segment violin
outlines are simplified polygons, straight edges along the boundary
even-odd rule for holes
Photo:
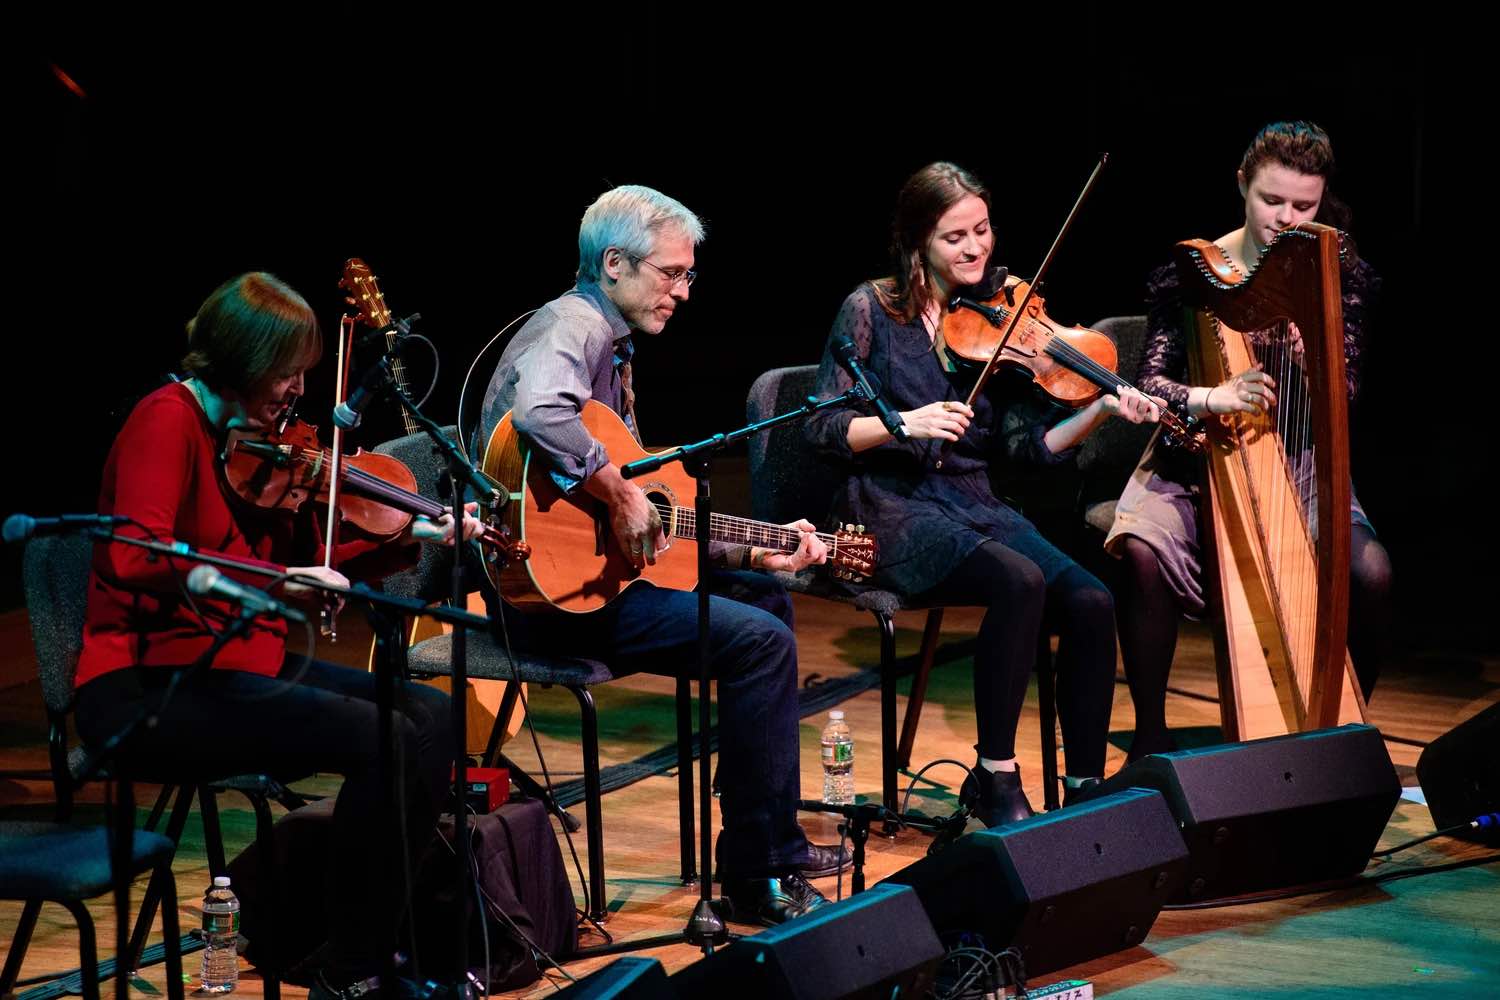
[[[316,427],[300,420],[291,420],[261,438],[235,437],[226,451],[222,474],[231,492],[247,504],[263,511],[298,512],[307,501],[327,505],[332,487],[333,456],[319,441]],[[339,467],[337,513],[341,526],[348,526],[369,537],[386,541],[401,535],[416,514],[436,520],[449,508],[416,492],[416,479],[410,469],[395,457],[359,450],[343,455]],[[487,558],[527,558],[530,546],[511,537],[506,529],[486,524],[479,540],[485,545]]]
[[[1014,369],[1028,374],[1042,391],[1057,403],[1074,408],[1085,406],[1106,393],[1117,394],[1121,388],[1136,388],[1117,375],[1118,359],[1115,343],[1105,334],[1080,326],[1063,327],[1045,314],[1044,300],[1023,281],[1008,285],[992,297],[981,301],[958,295],[952,299],[942,322],[942,333],[949,355],[960,361]],[[1198,420],[1164,405],[1159,416],[1166,442],[1200,454],[1204,449],[1204,431]],[[1014,328],[1002,347],[1001,338],[1014,319]]]
[[[997,294],[983,302],[960,295],[951,300],[941,328],[951,354],[983,365],[965,403],[971,407],[993,374],[1007,366],[1026,371],[1051,397],[1068,406],[1081,407],[1104,393],[1117,393],[1120,387],[1134,388],[1116,375],[1117,355],[1112,341],[1103,334],[1079,327],[1061,328],[1047,317],[1037,291],[1109,158],[1105,152],[1096,164],[1030,284],[1003,285]],[[1192,416],[1162,408],[1160,418],[1167,442],[1195,451],[1204,450],[1203,430]],[[953,442],[944,441],[934,465],[942,469]]]

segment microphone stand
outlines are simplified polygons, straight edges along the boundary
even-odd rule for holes
[[[460,972],[454,988],[455,995],[466,1000],[471,992],[468,959],[468,931],[474,895],[468,889],[477,876],[471,861],[471,840],[466,809],[467,771],[467,705],[468,689],[466,629],[458,626],[452,631],[450,648],[451,736],[453,743],[453,802],[455,845],[458,868],[456,946]],[[386,367],[386,387],[429,438],[447,463],[453,523],[453,556],[449,598],[454,608],[465,607],[463,515],[465,488],[473,491],[485,505],[497,510],[510,500],[495,482],[474,467],[436,422],[422,412]],[[548,789],[542,798],[558,811]],[[405,645],[400,643],[400,654],[404,669]],[[489,628],[489,619],[482,619],[484,628]],[[506,559],[507,553],[500,552],[496,558]],[[518,683],[513,675],[508,683]]]
[[[799,810],[836,814],[845,818],[846,823],[840,825],[840,832],[847,834],[853,846],[852,856],[851,895],[863,892],[866,886],[864,876],[865,848],[872,822],[883,818],[911,828],[934,834],[936,838],[928,853],[937,853],[962,834],[970,812],[962,807],[948,818],[941,819],[914,812],[894,814],[881,802],[834,804],[819,800],[802,799],[799,803]]]
[[[489,619],[454,607],[426,605],[419,600],[384,594],[359,583],[345,588],[312,577],[287,576],[275,570],[197,551],[183,543],[170,544],[118,534],[106,528],[92,527],[88,533],[97,540],[122,543],[142,548],[161,556],[184,559],[271,578],[290,579],[325,592],[362,603],[376,636],[376,694],[379,719],[379,766],[384,777],[382,806],[387,816],[398,817],[404,813],[395,792],[394,746],[392,740],[396,669],[404,668],[405,647],[399,626],[403,616],[426,616],[454,625],[454,636],[462,635],[465,628],[489,628]],[[126,819],[133,821],[133,807],[120,804],[116,838],[112,846],[117,907],[123,907],[117,915],[120,929],[128,925],[128,911],[130,839]],[[396,984],[396,951],[394,941],[380,943],[382,983]],[[125,985],[130,963],[123,960],[125,944],[116,974],[119,1000],[126,1000]],[[242,613],[233,625],[219,636],[218,648],[229,641],[231,630],[244,628],[256,615]],[[459,941],[460,957],[467,972],[467,906],[462,906],[465,921]],[[468,880],[468,836],[457,836],[463,847],[461,877]],[[219,649],[209,649],[184,675],[210,664]],[[455,700],[458,732],[463,733],[465,703]],[[400,856],[400,830],[389,831],[393,856]],[[467,998],[469,983],[462,974],[454,994]],[[460,783],[455,823],[465,819]],[[128,784],[122,783],[121,800],[130,798]],[[455,538],[461,538],[461,520],[455,525]],[[464,885],[459,898],[466,900],[468,887]],[[461,737],[457,749],[461,757],[464,745]],[[466,757],[455,766],[467,765]],[[134,731],[139,721],[127,727]]]
[[[711,807],[712,785],[708,731],[710,727],[710,609],[708,544],[712,537],[710,482],[712,456],[733,444],[784,423],[800,419],[825,409],[840,408],[871,399],[857,382],[843,394],[821,401],[809,396],[801,407],[726,433],[722,433],[620,466],[620,475],[627,480],[652,472],[670,462],[682,462],[686,470],[696,478],[695,508],[698,573],[698,735],[700,804],[700,855],[706,868],[712,857]],[[713,907],[711,877],[706,870],[700,880],[700,897],[685,927],[680,932],[577,950],[574,957],[590,957],[651,948],[670,943],[688,943],[700,948],[706,957],[731,938],[720,913]]]

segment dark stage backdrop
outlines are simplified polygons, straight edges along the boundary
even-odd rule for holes
[[[1354,429],[1356,487],[1395,560],[1403,642],[1420,648],[1494,649],[1489,613],[1492,514],[1478,489],[1493,448],[1479,419],[1489,387],[1477,362],[1488,282],[1474,279],[1468,240],[1483,206],[1469,87],[1483,68],[1447,49],[1441,60],[1424,56],[1423,28],[1384,37],[1327,36],[1288,19],[1205,26],[1190,12],[1147,25],[1080,3],[1031,23],[999,13],[955,25],[907,27],[864,7],[823,14],[740,6],[641,4],[537,13],[381,13],[363,4],[294,9],[239,7],[234,15],[100,22],[94,13],[35,29],[17,144],[10,336],[14,464],[4,488],[3,511],[92,510],[99,469],[123,414],[182,354],[183,324],[215,284],[246,269],[270,269],[307,295],[331,331],[342,306],[336,283],[345,258],[363,256],[398,314],[421,311],[421,330],[441,347],[442,367],[429,412],[448,422],[470,358],[506,321],[567,289],[576,265],[576,225],[583,208],[610,183],[647,183],[680,198],[708,222],[691,299],[659,338],[641,338],[637,365],[642,424],[653,443],[692,439],[742,423],[744,393],[760,370],[816,360],[839,302],[858,281],[883,273],[890,208],[902,178],[932,159],[954,159],[993,187],[998,262],[1032,274],[1101,150],[1112,164],[1051,272],[1047,308],[1067,323],[1141,311],[1142,280],[1181,237],[1216,237],[1242,221],[1233,168],[1255,128],[1274,117],[1312,117],[1333,134],[1358,245],[1385,278]],[[314,377],[302,415],[327,426],[330,355]],[[7,600],[18,601],[18,556],[3,564]],[[420,359],[411,365],[418,385],[432,372]],[[375,418],[373,440],[396,425]]]

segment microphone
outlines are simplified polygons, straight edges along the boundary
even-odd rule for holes
[[[116,525],[129,523],[130,518],[119,515],[89,514],[67,514],[50,517],[32,517],[18,512],[5,519],[3,526],[3,538],[6,543],[14,543],[24,541],[38,535],[47,535],[85,530],[92,528],[110,528]]]
[[[291,622],[306,623],[307,617],[303,612],[272,597],[264,591],[232,580],[210,565],[204,564],[196,567],[188,575],[186,584],[189,591],[198,595],[215,597],[237,603],[246,611],[256,614],[267,614],[282,617]]]
[[[390,354],[386,354],[364,372],[357,388],[341,403],[336,406],[333,412],[333,421],[339,427],[346,430],[357,428],[362,420],[363,411],[377,398],[382,395],[392,379]]]
[[[884,426],[898,441],[907,442],[910,437],[900,415],[887,404],[880,394],[878,380],[867,372],[858,358],[855,346],[847,336],[839,336],[832,343],[832,349],[836,359],[858,385],[875,407]]]

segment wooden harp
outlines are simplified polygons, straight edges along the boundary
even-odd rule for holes
[[[1217,245],[1198,239],[1177,244],[1175,260],[1187,310],[1189,371],[1194,384],[1214,386],[1258,363],[1276,380],[1277,404],[1264,414],[1237,414],[1207,419],[1209,447],[1200,529],[1207,599],[1214,624],[1223,732],[1227,740],[1244,740],[1363,721],[1365,708],[1346,651],[1351,523],[1347,396],[1340,273],[1344,239],[1337,229],[1309,222],[1278,234],[1249,276],[1236,269]]]

